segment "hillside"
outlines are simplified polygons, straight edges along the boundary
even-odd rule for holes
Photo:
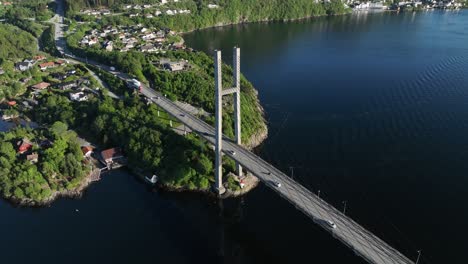
[[[159,26],[164,26],[179,31],[186,31],[215,26],[245,22],[268,21],[279,21],[296,19],[317,16],[341,14],[347,12],[340,0],[334,0],[328,3],[317,2],[309,0],[223,0],[214,1],[196,0],[187,0],[175,2],[171,1],[163,5],[158,4],[162,1],[156,0],[75,0],[66,0],[68,8],[68,17],[73,16],[79,13],[81,9],[102,7],[109,8],[117,12],[129,11],[123,8],[123,4],[146,4],[151,5],[156,8],[144,8],[137,11],[141,15],[151,13],[156,10],[162,11],[162,15],[151,18],[151,22]],[[174,9],[190,10],[190,13],[183,15],[165,15],[164,11]],[[139,22],[144,22],[144,17],[138,17]]]
[[[0,24],[0,60],[3,60],[7,59],[12,60],[19,59],[31,56],[37,52],[37,40],[30,34],[14,26],[6,24]]]

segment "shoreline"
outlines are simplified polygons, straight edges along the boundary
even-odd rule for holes
[[[194,29],[187,31],[182,31],[177,33],[181,35],[182,36],[186,34],[213,28],[219,28],[231,26],[248,24],[261,23],[284,23],[298,21],[311,19],[332,16],[341,16],[348,15],[353,13],[353,9],[348,12],[338,14],[328,15],[330,14],[318,15],[301,17],[297,18],[285,19],[266,19],[254,21],[247,20],[235,22],[231,22],[225,23],[224,22],[218,23],[214,25],[200,28]]]
[[[56,191],[51,194],[48,198],[42,201],[34,201],[30,199],[18,199],[10,197],[3,197],[4,200],[8,201],[15,206],[20,207],[42,207],[49,206],[59,198],[68,198],[72,199],[81,198],[84,193],[89,186],[93,183],[92,176],[96,168],[92,170],[87,174],[79,186],[71,190]]]

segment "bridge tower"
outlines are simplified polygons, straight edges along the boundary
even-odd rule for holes
[[[222,98],[226,95],[234,94],[234,110],[235,132],[235,138],[236,144],[241,145],[241,121],[240,88],[240,48],[234,47],[233,52],[233,87],[228,89],[223,90],[222,81],[222,68],[221,51],[215,51],[214,64],[215,62],[215,131],[216,135],[215,154],[215,189],[218,194],[223,194],[225,191],[222,180],[222,105]],[[236,161],[236,168],[238,176],[242,177],[242,166]]]

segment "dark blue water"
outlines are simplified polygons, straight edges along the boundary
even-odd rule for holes
[[[242,50],[242,71],[257,88],[269,122],[270,136],[258,152],[286,172],[292,166],[297,180],[339,208],[347,201],[347,213],[359,222],[415,260],[417,249],[423,249],[423,263],[466,263],[468,208],[467,202],[468,170],[468,12],[463,11],[349,16],[289,23],[253,24],[207,30],[190,34],[184,37],[194,48],[210,52],[215,48],[222,48],[228,62],[232,45],[239,45]],[[80,200],[61,199],[50,207],[34,209],[14,208],[4,201],[0,202],[0,214],[2,263],[233,263],[364,263],[361,259],[314,225],[310,220],[262,185],[244,198],[226,200],[221,203],[196,195],[153,192],[126,172],[122,170],[105,175],[103,180],[91,186]]]

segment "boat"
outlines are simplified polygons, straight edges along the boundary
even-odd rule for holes
[[[147,176],[146,175],[145,180],[149,182],[149,183],[153,185],[157,183],[158,179],[159,178],[155,175],[152,175],[151,178]]]

